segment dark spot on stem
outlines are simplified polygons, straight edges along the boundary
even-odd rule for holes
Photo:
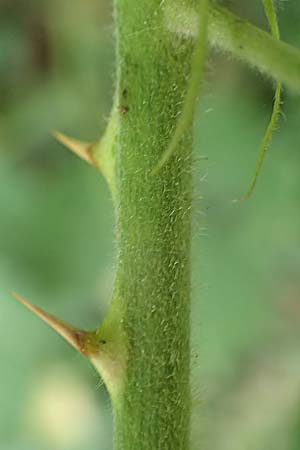
[[[119,112],[123,114],[124,114],[128,113],[129,109],[129,108],[128,106],[120,105],[119,108]]]
[[[74,337],[78,346],[79,351],[84,354],[86,354],[86,341],[87,333],[79,330],[75,330],[74,333]]]

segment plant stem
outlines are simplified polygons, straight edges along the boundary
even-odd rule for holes
[[[18,300],[58,332],[79,351],[88,357],[101,375],[111,395],[115,417],[115,450],[188,450],[191,407],[190,380],[190,260],[192,193],[192,127],[197,89],[202,80],[207,40],[291,87],[300,90],[300,52],[279,41],[279,34],[272,0],[264,0],[266,11],[276,38],[206,0],[115,0],[117,34],[117,93],[110,121],[102,140],[93,144],[80,142],[60,133],[55,133],[57,139],[82,158],[102,171],[110,186],[116,210],[118,255],[116,278],[112,305],[103,323],[96,331],[88,332],[76,328],[35,306],[23,297],[15,295]],[[260,166],[277,119],[280,102],[280,90],[279,86],[273,117],[265,139]]]
[[[231,13],[224,8],[211,5],[210,9],[209,32],[209,37],[211,44],[231,53],[236,57],[246,62],[276,80],[286,83],[288,87],[299,92],[300,90],[300,54],[299,50],[281,41],[255,26],[249,22]]]
[[[281,100],[282,86],[281,82],[277,82],[274,101],[273,109],[270,121],[263,139],[262,142],[256,167],[254,176],[249,189],[243,199],[247,199],[253,194],[268,150],[275,130],[278,124],[280,116]],[[277,17],[275,6],[273,0],[263,0],[264,7],[267,18],[273,35],[276,39],[280,40],[280,34]]]
[[[281,81],[289,88],[299,93],[300,89],[300,51],[292,46],[281,41],[247,21],[237,16],[226,9],[210,2],[208,18],[208,39],[211,46],[230,54],[277,81]],[[170,30],[177,34],[182,34],[188,36],[197,36],[198,32],[198,16],[195,8],[189,8],[182,6],[180,2],[175,1],[166,8],[166,23]]]
[[[153,176],[151,172],[167,147],[176,127],[178,117],[181,113],[190,77],[193,46],[192,39],[180,36],[176,37],[165,28],[165,5],[161,0],[115,0],[118,41],[118,86],[117,90],[119,115],[117,138],[117,185],[118,197],[117,220],[118,248],[119,252],[114,301],[120,307],[123,332],[127,347],[126,380],[115,404],[116,444],[117,450],[187,450],[189,446],[190,400],[189,367],[190,363],[190,259],[192,178],[191,173],[191,124],[187,129],[175,152],[157,175]],[[182,5],[195,3],[184,0]]]

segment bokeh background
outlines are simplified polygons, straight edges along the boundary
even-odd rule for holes
[[[105,183],[98,172],[63,149],[51,136],[50,130],[58,129],[83,140],[95,140],[104,129],[112,101],[114,77],[114,42],[111,3],[104,0],[26,0],[0,0],[0,448],[5,450],[109,450],[112,446],[112,421],[109,399],[92,367],[53,332],[11,298],[10,291],[16,290],[44,308],[83,328],[93,328],[101,321],[109,303],[114,273],[114,224],[111,200]],[[300,163],[299,98],[286,92],[280,128],[276,133],[255,194],[250,201],[232,204],[231,200],[245,193],[253,175],[259,147],[272,108],[273,86],[269,81],[236,62],[214,52],[209,59],[205,88],[195,127],[195,215],[193,237],[193,391],[195,399],[193,447],[211,450],[300,450]],[[300,3],[296,0],[278,4],[283,40],[300,46]],[[260,1],[227,1],[231,8],[261,26],[267,28]]]

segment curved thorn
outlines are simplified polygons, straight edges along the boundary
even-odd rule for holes
[[[11,292],[15,299],[16,299],[53,329],[68,342],[77,350],[87,356],[97,353],[98,348],[97,348],[95,336],[95,332],[89,332],[76,328],[69,324],[54,316],[49,314],[39,307],[33,304],[25,298],[14,292]]]
[[[58,131],[54,130],[52,133],[56,140],[82,159],[92,165],[95,165],[95,163],[91,150],[94,144],[90,142],[85,142],[77,140]]]

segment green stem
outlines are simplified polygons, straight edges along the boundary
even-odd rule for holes
[[[117,138],[117,188],[118,194],[117,227],[119,254],[114,299],[114,304],[120,309],[124,340],[127,346],[127,360],[126,377],[115,404],[116,448],[120,450],[187,450],[189,446],[190,400],[189,368],[190,364],[190,254],[192,187],[191,176],[191,125],[188,126],[175,152],[155,177],[151,173],[168,145],[177,125],[177,118],[181,114],[190,78],[194,46],[191,39],[181,36],[175,37],[165,26],[165,3],[160,0],[116,0],[116,17],[118,36],[118,98],[119,120]],[[182,0],[182,6],[195,4],[193,0]]]
[[[165,164],[176,149],[181,139],[185,132],[192,124],[195,112],[195,109],[203,81],[207,50],[208,8],[208,0],[200,0],[200,4],[198,12],[198,25],[199,31],[197,40],[195,44],[195,49],[192,62],[191,74],[189,84],[181,114],[178,120],[175,131],[167,148],[163,154],[153,173],[155,175]]]
[[[300,91],[300,51],[297,49],[281,41],[247,21],[235,15],[224,8],[210,3],[209,7],[208,30],[208,38],[210,45],[228,53],[252,66],[268,76],[278,81],[285,83],[287,87],[298,92]],[[198,32],[198,17],[195,8],[188,8],[177,2],[167,8],[166,15],[167,26],[176,34],[197,36]]]
[[[104,322],[96,331],[88,332],[76,328],[49,314],[16,294],[17,299],[51,326],[78,350],[89,358],[102,376],[111,395],[115,417],[115,442],[117,450],[188,450],[191,406],[190,383],[190,257],[192,190],[192,123],[194,116],[196,91],[202,80],[207,41],[229,52],[292,88],[300,89],[300,53],[262,30],[205,0],[158,0],[114,0],[116,9],[118,82],[113,112],[106,133],[99,144],[82,143],[56,132],[57,138],[86,161],[101,169],[111,188],[116,209],[118,250],[117,271],[112,305]],[[273,0],[264,0],[274,35],[279,38]],[[266,149],[276,122],[280,99],[279,86],[273,118],[264,144]]]
[[[273,134],[276,129],[279,119],[280,115],[281,99],[282,87],[281,82],[277,82],[274,102],[273,109],[270,121],[263,139],[259,153],[254,176],[249,189],[243,199],[248,199],[253,193],[255,189],[266,155],[272,140]],[[273,0],[263,0],[264,9],[271,29],[272,33],[276,39],[280,40],[280,34],[277,17],[275,6]]]
[[[213,7],[211,4],[210,13],[209,38],[211,44],[231,53],[236,57],[246,62],[276,80],[284,82],[292,89],[300,91],[300,51],[274,37],[245,20],[220,7]]]

